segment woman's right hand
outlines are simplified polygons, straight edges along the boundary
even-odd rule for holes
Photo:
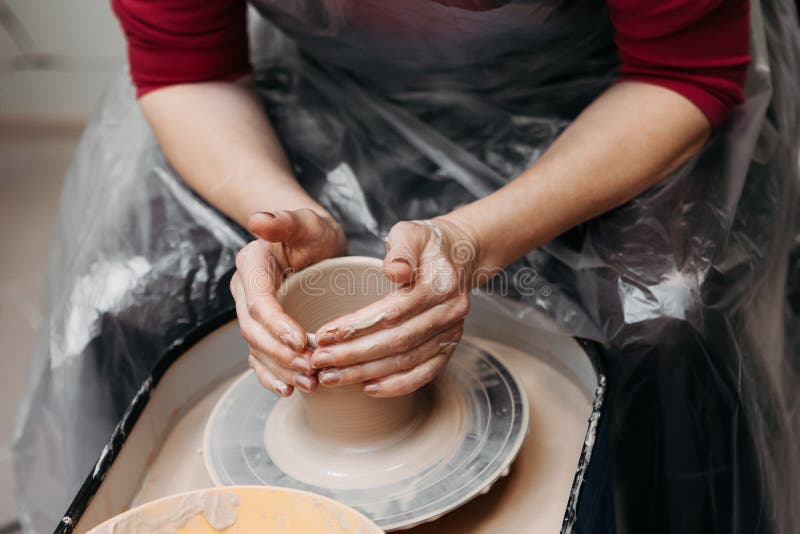
[[[275,296],[284,275],[325,259],[346,253],[346,238],[340,225],[329,216],[320,214],[310,208],[290,211],[264,212],[253,214],[248,221],[249,230],[258,237],[239,252],[236,259],[236,271],[231,280],[230,288],[236,303],[236,309],[242,335],[249,345],[249,365],[255,372],[261,385],[281,396],[290,396],[295,387],[308,392],[314,391],[319,383],[310,362],[311,351],[306,345],[306,334],[303,328],[283,311]]]

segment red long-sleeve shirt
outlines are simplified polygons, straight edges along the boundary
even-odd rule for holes
[[[621,62],[619,79],[641,81],[665,87],[682,95],[702,110],[716,128],[721,124],[732,107],[743,100],[743,87],[749,62],[749,0],[606,0],[613,25]],[[236,79],[249,71],[245,0],[111,0],[128,40],[128,51],[131,74],[139,96],[168,85],[203,81]],[[472,9],[488,9],[494,0],[431,0]]]

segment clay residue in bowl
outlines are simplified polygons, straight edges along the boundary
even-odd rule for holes
[[[205,519],[214,530],[221,531],[235,524],[238,518],[236,508],[241,504],[238,496],[233,492],[222,491],[214,489],[205,491],[189,493],[180,497],[179,501],[166,513],[154,515],[140,514],[125,514],[92,530],[89,534],[150,534],[156,532],[176,532],[201,516]]]

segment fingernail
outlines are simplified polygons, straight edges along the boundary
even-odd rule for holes
[[[297,372],[294,376],[294,380],[296,387],[307,393],[311,393],[313,388],[313,380],[308,376]]]
[[[312,355],[311,364],[314,369],[318,369],[332,366],[332,359],[329,353],[325,352],[319,352]]]
[[[317,344],[330,344],[335,342],[337,338],[338,329],[331,329],[320,334],[316,336],[316,340]]]
[[[363,389],[364,393],[369,394],[376,394],[380,392],[380,385],[376,383],[371,383],[366,385],[365,385]]]
[[[311,373],[313,370],[311,366],[307,360],[303,358],[299,357],[295,357],[291,363],[291,367],[293,370],[305,373]]]
[[[317,347],[317,342],[315,334],[309,332],[306,335],[307,338],[306,343],[307,346],[312,348],[313,349]]]
[[[274,213],[270,212],[265,212],[261,211],[263,212],[258,212],[272,219],[276,219],[276,215]]]
[[[393,258],[392,263],[402,263],[407,265],[410,267],[411,265],[409,261],[409,260],[406,259],[401,257],[398,257],[394,259]]]
[[[288,390],[288,386],[284,383],[278,380],[274,380],[272,384],[276,391],[283,397],[287,396]]]
[[[279,336],[281,341],[286,345],[294,350],[298,351],[302,351],[305,347],[305,343],[300,341],[292,332],[285,332]]]
[[[334,369],[327,369],[319,373],[319,377],[320,381],[328,385],[338,384],[341,380],[341,374],[338,370]]]

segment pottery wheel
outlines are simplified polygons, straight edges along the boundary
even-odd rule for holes
[[[499,477],[506,475],[522,444],[528,425],[528,403],[524,390],[509,369],[495,356],[462,340],[443,375],[416,395],[420,417],[392,437],[376,443],[348,443],[344,434],[340,443],[321,443],[308,434],[307,425],[286,423],[304,418],[299,394],[282,400],[262,388],[252,372],[245,373],[225,393],[214,408],[205,430],[203,451],[207,471],[216,485],[275,485],[319,493],[358,509],[385,530],[405,528],[434,519],[487,491]]]

